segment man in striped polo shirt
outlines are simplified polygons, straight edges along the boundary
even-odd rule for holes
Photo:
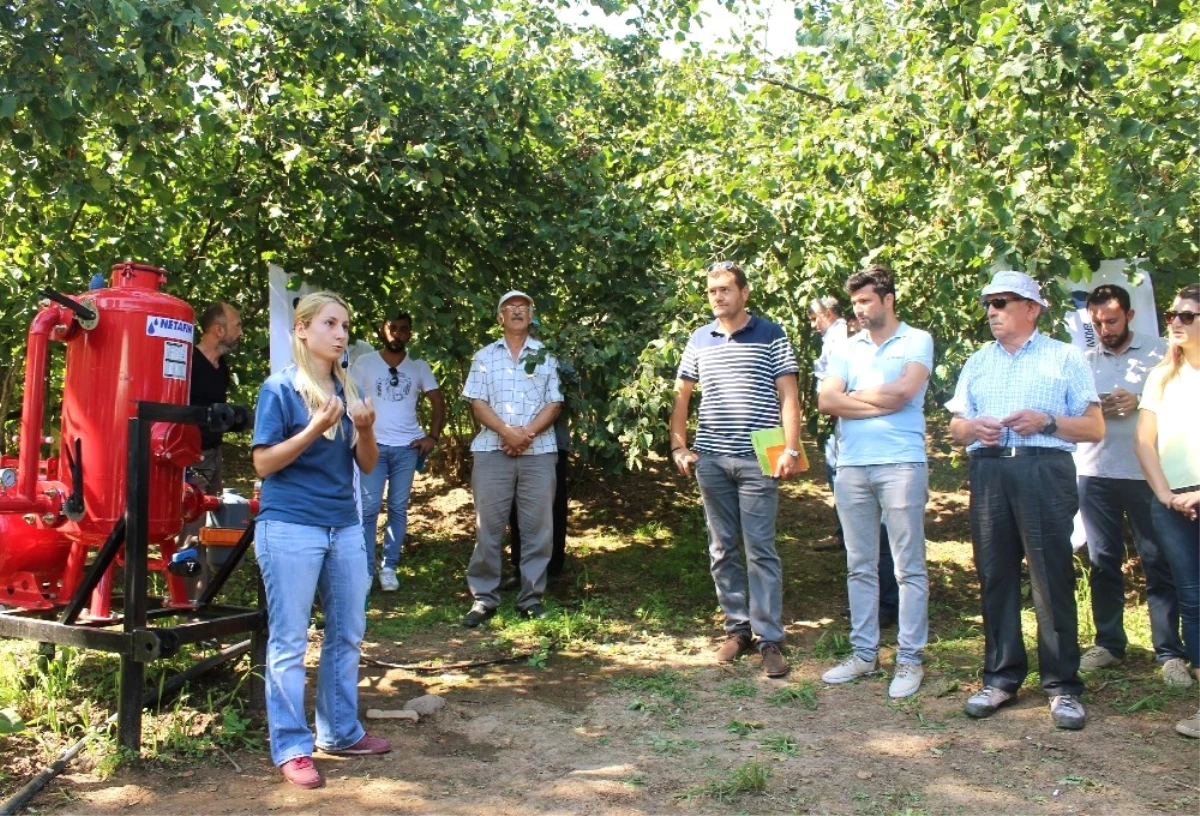
[[[953,398],[946,406],[953,415],[949,433],[970,455],[970,518],[975,561],[980,583],[985,640],[984,687],[967,699],[964,712],[980,719],[1013,702],[1030,669],[1021,631],[1021,559],[1027,561],[1037,621],[1037,643],[1041,684],[1050,701],[1051,718],[1058,728],[1081,729],[1087,718],[1079,697],[1084,688],[1078,674],[1080,661],[1071,534],[1078,503],[1075,466],[1071,455],[1076,443],[1103,440],[1105,425],[1092,375],[1079,349],[1037,332],[1038,317],[1047,306],[1037,282],[1022,272],[1001,270],[981,292],[981,304],[996,342],[984,346],[969,357],[961,372]]]
[[[775,545],[778,481],[799,473],[800,415],[797,386],[798,367],[790,343],[782,328],[745,310],[750,290],[744,271],[734,262],[722,261],[707,268],[707,296],[716,320],[695,331],[684,350],[675,385],[676,395],[670,425],[672,458],[681,475],[691,476],[693,465],[705,510],[710,544],[710,568],[725,619],[726,639],[717,652],[717,663],[729,663],[751,649],[756,635],[765,673],[771,677],[785,676],[789,667],[781,652],[784,636],[782,621],[782,567]],[[783,425],[786,445],[772,476],[764,476],[756,458],[750,436],[751,432]],[[695,445],[687,445],[687,422],[691,395],[698,382],[702,391]]]

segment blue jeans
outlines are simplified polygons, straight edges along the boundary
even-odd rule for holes
[[[377,534],[377,521],[381,510],[384,487],[387,483],[387,522],[383,546],[382,569],[394,571],[398,565],[402,547],[407,531],[407,514],[409,498],[419,453],[414,446],[393,446],[380,444],[377,464],[372,471],[361,475],[361,490],[363,521],[363,534],[369,550],[368,575],[374,575],[374,553]]]
[[[1091,608],[1096,631],[1095,642],[1119,658],[1124,658],[1128,641],[1123,626],[1125,591],[1122,571],[1125,553],[1124,518],[1128,517],[1135,547],[1145,576],[1152,645],[1159,663],[1186,655],[1179,633],[1179,610],[1170,566],[1156,539],[1151,519],[1152,505],[1158,503],[1145,480],[1079,476],[1078,481],[1080,511],[1086,533],[1088,554],[1091,566],[1088,579],[1091,592]]]
[[[895,566],[895,577],[899,586],[898,637],[897,663],[921,663],[928,636],[928,585],[925,550],[924,517],[928,494],[928,472],[925,463],[896,463],[875,465],[838,467],[835,479],[835,499],[845,535],[848,573],[847,584],[851,613],[851,645],[859,659],[872,662],[877,658],[880,633],[878,618],[880,595],[879,568],[880,523],[886,527]]]
[[[1152,505],[1152,518],[1162,550],[1170,564],[1180,611],[1184,649],[1193,669],[1200,668],[1200,520],[1189,520],[1180,513],[1170,509],[1155,500]]]
[[[879,593],[879,617],[898,620],[899,598],[899,588],[895,574],[895,567],[886,526],[881,524],[879,532],[879,556],[878,571]],[[831,494],[835,493],[834,484],[836,476],[836,464],[830,465],[827,460],[826,473]],[[841,520],[838,514],[835,500],[834,510],[837,521],[836,535],[845,547],[845,536]]]
[[[694,467],[704,506],[709,536],[710,567],[719,603],[725,614],[725,631],[730,634],[757,634],[761,644],[783,644],[782,605],[782,569],[775,542],[778,484],[773,478],[763,475],[757,458],[701,454]]]
[[[329,528],[266,520],[257,523],[255,547],[267,598],[269,628],[266,661],[266,705],[272,762],[278,767],[294,758],[311,755],[315,746],[336,750],[354,745],[365,733],[357,712],[360,644],[365,631],[365,602],[370,583],[365,564],[367,557],[361,526]],[[306,673],[304,662],[309,624],[315,593],[319,591],[326,625],[317,675],[316,714],[316,740],[308,725],[304,707]]]

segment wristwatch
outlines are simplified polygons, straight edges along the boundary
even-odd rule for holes
[[[1047,413],[1048,420],[1041,432],[1044,435],[1054,435],[1058,428],[1054,415]]]
[[[784,451],[785,454],[795,459],[800,459],[800,452],[797,450],[789,448],[785,448]]]

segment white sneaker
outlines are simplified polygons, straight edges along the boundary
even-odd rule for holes
[[[1195,739],[1200,738],[1200,710],[1197,713],[1186,719],[1179,721],[1176,725],[1175,730],[1180,734]]]
[[[1081,656],[1079,670],[1089,671],[1119,665],[1123,660],[1114,655],[1106,648],[1102,646],[1094,646]]]
[[[839,684],[849,682],[860,677],[876,673],[881,669],[877,656],[874,661],[870,662],[859,659],[856,655],[851,655],[848,659],[827,671],[822,676],[822,681],[829,684]]]
[[[380,571],[379,578],[381,589],[386,592],[392,592],[398,590],[399,586],[398,578],[394,570],[385,568]]]
[[[1181,658],[1171,658],[1162,665],[1161,670],[1166,685],[1185,688],[1191,686],[1193,682],[1191,673],[1188,668],[1185,660]]]
[[[923,679],[923,665],[916,663],[903,662],[897,664],[894,676],[889,686],[889,696],[894,699],[904,698],[915,694],[918,690]]]

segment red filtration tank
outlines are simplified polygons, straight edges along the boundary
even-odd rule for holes
[[[125,513],[129,419],[135,415],[137,401],[188,405],[194,312],[186,302],[161,292],[166,272],[155,267],[129,262],[113,266],[110,286],[70,298],[59,297],[39,311],[30,327],[18,460],[0,460],[0,604],[29,608],[48,608],[67,601],[83,579],[89,548],[99,548]],[[157,423],[152,428],[149,519],[150,545],[159,544],[161,557],[152,559],[147,568],[162,571],[175,551],[175,539],[184,524],[184,469],[201,457],[199,429],[189,424]],[[49,340],[63,341],[67,347],[58,456],[39,461],[45,389]],[[86,618],[111,620],[112,568],[93,592]],[[167,575],[171,606],[188,606],[185,586],[179,577]],[[82,507],[77,485],[82,484]]]

